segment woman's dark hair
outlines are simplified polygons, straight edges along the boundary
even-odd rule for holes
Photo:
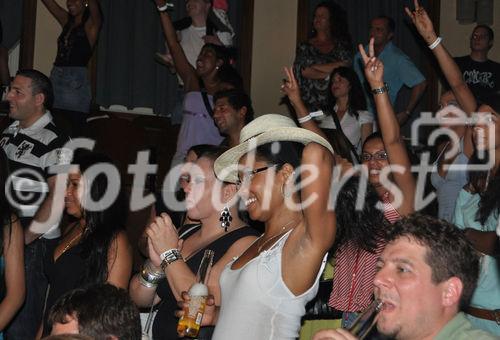
[[[333,41],[335,45],[343,45],[348,50],[352,50],[352,42],[351,37],[349,31],[347,19],[347,14],[345,10],[340,6],[333,1],[323,1],[317,5],[314,12],[319,8],[322,7],[326,8],[329,12],[330,30],[330,34]],[[316,36],[317,32],[312,28],[312,37]]]
[[[374,132],[368,136],[367,137],[363,143],[362,147],[362,151],[364,149],[366,144],[370,141],[375,139],[379,139],[383,141],[381,133],[379,131],[375,131],[377,132]]]
[[[85,25],[85,24],[90,17],[90,10],[88,6],[87,5],[84,9],[84,11],[80,25]],[[76,18],[72,15],[68,13],[68,19],[69,23],[73,23],[75,19]]]
[[[121,189],[117,198],[113,201],[109,207],[104,207],[97,211],[93,211],[83,208],[86,229],[80,243],[82,247],[82,257],[85,263],[84,270],[81,279],[82,284],[102,283],[106,281],[108,277],[108,253],[113,241],[115,240],[119,232],[125,230],[125,221],[128,211]],[[81,151],[75,154],[74,164],[78,165],[83,179],[85,179],[85,172],[91,167],[100,164],[112,164],[112,162],[107,156],[93,152]],[[111,183],[105,174],[100,173],[93,180],[91,184],[84,181],[85,196],[97,203],[101,199],[110,187]]]
[[[366,110],[367,107],[366,100],[362,87],[361,83],[357,75],[353,69],[349,67],[340,66],[342,67],[335,68],[330,75],[330,79],[328,97],[329,106],[332,108],[335,106],[336,99],[333,95],[331,91],[331,87],[334,80],[334,76],[338,74],[341,77],[345,79],[349,82],[350,87],[348,95],[348,113],[352,115],[358,119],[358,110]],[[332,115],[334,110],[331,110]]]
[[[301,164],[302,157],[302,153],[304,148],[303,144],[299,142],[287,141],[277,141],[260,145],[256,149],[256,158],[260,160],[268,162],[270,164],[277,164],[277,171],[286,163],[290,164],[294,168],[298,168]]]
[[[481,197],[479,204],[479,208],[477,213],[476,218],[481,224],[485,224],[487,219],[492,213],[499,214],[500,212],[500,197],[498,193],[498,189],[500,184],[500,171],[496,170],[496,174],[491,174],[491,169],[488,171],[469,171],[469,185],[474,193],[480,193]],[[481,104],[488,105],[494,110],[493,114],[500,115],[500,93],[493,93],[481,97]],[[488,164],[490,160],[490,155],[487,151],[484,159],[479,159],[476,150],[470,160],[469,164]]]
[[[498,216],[500,213],[500,196],[498,191],[500,187],[500,171],[497,170],[496,175],[488,181],[486,190],[480,194],[481,198],[479,204],[479,208],[476,216],[476,220],[480,222],[483,226],[485,224],[488,218],[492,214],[496,214],[495,216],[498,220]]]
[[[233,66],[224,64],[222,67],[220,67],[217,73],[217,76],[220,82],[224,83],[226,86],[236,90],[243,91],[243,80],[241,76]]]
[[[210,43],[207,43],[203,45],[202,50],[204,49],[208,49],[212,50],[215,54],[216,58],[223,61],[223,65],[225,65],[229,66],[230,56],[230,50],[226,47]]]
[[[467,171],[468,178],[468,182],[467,187],[470,192],[475,193],[479,193],[483,192],[485,187],[487,183],[488,171],[480,170],[470,170],[470,167]],[[487,152],[485,155],[486,157],[480,159],[477,150],[475,150],[469,160],[468,165],[487,165],[489,158]]]
[[[484,225],[491,214],[493,213],[498,215],[500,212],[500,197],[498,193],[498,188],[500,188],[500,171],[497,171],[496,174],[492,174],[491,170],[480,170],[468,171],[468,190],[476,194],[480,194],[479,208],[476,214],[476,220]],[[469,165],[480,165],[487,166],[490,162],[489,152],[485,153],[485,157],[479,158],[477,150],[475,150],[469,161]]]
[[[231,52],[228,48],[210,43],[206,43],[202,48],[202,51],[208,49],[214,52],[216,60],[222,60],[222,65],[218,68],[217,77],[220,82],[225,82],[230,84],[236,88],[243,88],[243,83],[241,77],[234,68],[230,65]],[[205,88],[204,84],[202,79],[200,77],[200,87]]]
[[[378,195],[372,186],[368,184],[365,193],[361,210],[356,209],[356,205],[359,189],[360,191],[360,178],[356,176],[351,178],[343,185],[338,193],[335,209],[336,213],[337,228],[335,242],[332,249],[336,250],[345,243],[350,242],[356,247],[374,253],[379,243],[383,238],[388,224],[384,217],[383,212],[376,207],[380,200]]]
[[[277,142],[272,142],[261,145],[256,148],[256,159],[267,162],[270,164],[277,165],[276,170],[280,170],[283,166],[288,163],[294,168],[298,168],[301,164],[302,156],[304,146],[301,142],[285,141],[275,141]],[[298,174],[295,183],[299,185],[301,178],[300,174]],[[299,192],[298,191],[300,197],[300,190]]]

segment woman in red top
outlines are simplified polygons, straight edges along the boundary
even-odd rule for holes
[[[367,80],[374,92],[374,96],[381,133],[375,133],[367,137],[363,145],[362,160],[363,169],[368,170],[368,181],[383,205],[383,215],[388,223],[393,223],[403,216],[410,214],[414,211],[415,181],[410,169],[411,165],[406,148],[400,137],[400,129],[386,89],[383,80],[383,64],[378,60],[375,68],[371,64],[364,70]],[[348,327],[356,314],[366,308],[372,300],[373,282],[376,260],[384,245],[376,230],[383,230],[384,226],[380,224],[379,228],[372,227],[372,235],[365,235],[371,242],[365,243],[356,238],[354,230],[358,228],[367,228],[367,221],[360,220],[360,224],[349,222],[350,236],[337,239],[335,254],[336,265],[333,289],[329,302],[332,307],[343,312],[343,326]],[[285,69],[288,80],[282,88],[289,98],[296,111],[298,117],[302,122],[302,126],[323,135],[321,131],[313,120],[307,120],[308,112],[300,98],[300,93],[293,72],[289,69]],[[358,218],[366,215],[370,208],[366,201],[362,211],[351,208],[340,208],[337,202],[336,212],[340,215],[352,213]],[[369,58],[364,50],[360,53],[366,57],[365,64],[369,62],[373,56],[373,38],[369,45]],[[381,176],[382,171],[389,166],[393,169],[385,181]],[[372,213],[369,218],[373,221],[377,221],[376,213]],[[336,201],[346,203],[340,196]],[[395,186],[396,190],[388,190],[391,185]],[[354,204],[355,198],[351,198],[349,203]],[[339,222],[339,229],[343,228]],[[364,234],[370,232],[365,230]]]

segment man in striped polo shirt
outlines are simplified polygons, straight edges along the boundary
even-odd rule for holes
[[[15,121],[2,133],[0,142],[9,160],[11,173],[12,189],[9,196],[10,202],[17,210],[25,231],[25,241],[26,299],[23,307],[7,330],[7,336],[14,339],[33,339],[41,322],[44,300],[47,284],[43,269],[43,259],[48,248],[60,235],[58,224],[59,217],[48,219],[54,211],[62,212],[63,202],[59,199],[57,205],[54,199],[55,195],[56,174],[54,170],[59,165],[69,164],[71,160],[71,152],[63,147],[69,139],[56,128],[49,111],[53,101],[53,92],[51,83],[47,76],[36,70],[20,70],[11,84],[7,97],[9,104],[9,117]]]

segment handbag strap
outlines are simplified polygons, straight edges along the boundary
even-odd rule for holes
[[[332,112],[328,112],[332,115],[336,128],[340,134],[345,140],[349,147],[353,160],[357,162],[357,164],[360,164],[360,161],[358,157],[357,151],[353,145],[344,133],[340,123],[339,119],[335,110]],[[349,114],[346,110],[345,114]]]
[[[211,117],[213,117],[213,109],[211,105],[209,100],[208,95],[205,89],[203,89],[202,88],[201,93],[205,107],[207,112],[210,116]]]

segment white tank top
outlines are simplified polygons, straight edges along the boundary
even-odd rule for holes
[[[282,250],[290,231],[284,235],[268,250],[263,251],[255,258],[251,260],[240,269],[232,270],[231,266],[234,261],[230,262],[220,275],[221,299],[221,307],[218,321],[212,339],[217,340],[261,340],[296,339],[299,335],[301,317],[305,314],[305,305],[316,296],[319,284],[319,278],[324,268],[327,254],[324,258],[314,284],[303,294],[296,296],[290,291],[283,281],[281,267]]]

